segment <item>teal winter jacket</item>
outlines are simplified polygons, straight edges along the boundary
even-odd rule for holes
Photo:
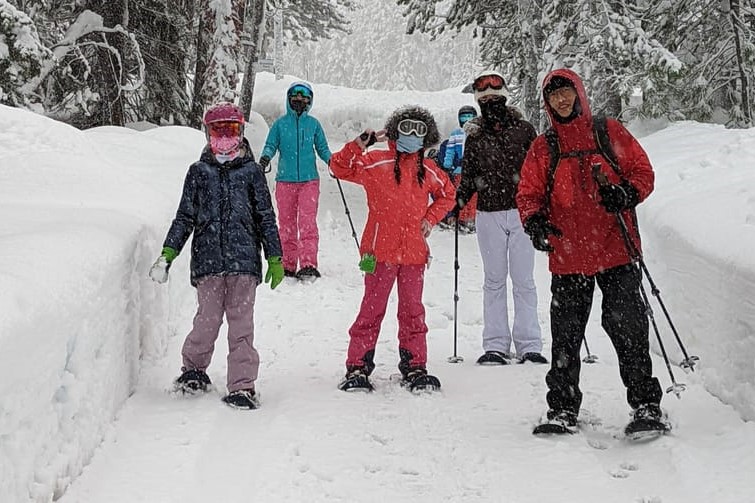
[[[326,137],[319,121],[308,113],[313,104],[314,96],[304,112],[299,117],[291,108],[288,102],[288,90],[286,96],[286,113],[275,121],[269,131],[261,156],[272,159],[276,153],[280,152],[276,177],[276,181],[285,182],[305,182],[319,179],[319,174],[317,170],[315,152],[327,165],[331,156]],[[300,82],[293,82],[289,88],[298,85],[312,88],[308,84]]]

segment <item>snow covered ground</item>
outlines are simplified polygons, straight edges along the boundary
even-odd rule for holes
[[[256,314],[256,342],[263,360],[258,383],[263,408],[252,412],[233,411],[222,404],[226,346],[221,336],[209,374],[219,389],[199,399],[175,398],[166,392],[180,365],[180,347],[195,311],[194,291],[188,283],[188,253],[179,256],[167,285],[154,284],[146,277],[175,211],[186,169],[197,157],[204,140],[201,132],[175,126],[140,132],[112,127],[81,131],[22,110],[0,108],[0,404],[0,502],[124,503],[345,501],[446,502],[755,502],[755,260],[751,251],[755,248],[755,130],[733,131],[712,125],[680,122],[641,138],[658,173],[656,191],[640,210],[647,265],[690,353],[702,358],[694,375],[672,366],[677,381],[688,385],[680,400],[668,394],[663,403],[675,428],[671,434],[651,444],[629,445],[619,435],[629,417],[613,351],[599,324],[597,303],[586,335],[599,363],[582,366],[584,433],[563,439],[534,438],[529,432],[545,409],[545,366],[476,367],[474,361],[480,352],[482,272],[475,236],[460,236],[458,351],[464,363],[446,363],[453,348],[453,233],[436,230],[429,238],[435,260],[425,278],[430,370],[444,383],[441,395],[413,397],[390,379],[397,370],[395,299],[391,301],[378,348],[375,394],[345,394],[334,388],[342,375],[349,328],[361,300],[362,278],[357,267],[358,255],[335,180],[323,176],[320,214],[322,278],[310,286],[287,280],[276,291],[260,286]],[[381,126],[390,111],[405,103],[421,103],[435,113],[444,134],[451,130],[458,107],[472,100],[456,88],[440,93],[387,93],[315,85],[314,115],[323,122],[334,150],[367,126]],[[254,110],[269,118],[281,113],[286,80],[259,75]],[[545,348],[549,348],[549,277],[544,256],[535,264]],[[357,186],[342,184],[358,234],[365,219],[364,197]],[[654,312],[673,362],[681,358],[661,310]],[[258,153],[267,131],[260,115],[246,130]],[[655,371],[665,388],[671,382],[662,359],[655,358]]]

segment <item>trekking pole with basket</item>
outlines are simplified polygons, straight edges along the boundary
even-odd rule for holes
[[[647,278],[651,288],[651,292],[656,298],[666,318],[684,357],[679,365],[686,371],[694,371],[694,366],[700,359],[696,356],[689,356],[687,351],[660,296],[660,291],[655,284],[647,268],[640,251],[631,239],[625,219],[620,211],[615,214],[628,253],[633,263],[637,264],[641,271]],[[640,291],[650,320],[652,325],[663,357],[673,385],[666,389],[667,394],[673,392],[679,399],[682,391],[686,390],[686,385],[676,382],[665,347],[661,339],[660,334],[647,293],[640,280]],[[593,164],[592,169],[593,177],[600,187],[610,183],[605,174],[600,171],[601,164]]]

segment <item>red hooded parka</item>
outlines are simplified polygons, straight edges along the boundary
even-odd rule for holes
[[[547,215],[550,222],[562,231],[563,237],[548,236],[554,251],[549,254],[549,269],[554,274],[578,274],[593,275],[601,271],[631,262],[616,216],[608,212],[599,202],[598,186],[592,175],[592,164],[601,163],[601,170],[614,185],[622,180],[598,151],[593,134],[593,120],[583,83],[577,74],[567,69],[558,69],[548,74],[543,82],[543,90],[555,76],[564,77],[573,83],[578,97],[574,107],[581,106],[581,112],[569,122],[560,122],[554,118],[556,113],[545,100],[545,106],[552,126],[558,134],[561,158],[555,172],[549,208],[546,208],[546,189],[551,157],[545,135],[538,136],[531,145],[522,167],[516,200],[523,223],[536,212]],[[607,119],[608,136],[617,157],[622,177],[638,191],[640,202],[653,191],[654,175],[648,156],[635,138],[615,119]],[[636,245],[639,249],[639,236],[630,212],[626,209],[622,214]],[[562,157],[568,153],[577,151],[597,152],[575,157]]]

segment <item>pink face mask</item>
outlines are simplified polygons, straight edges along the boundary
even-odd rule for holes
[[[223,154],[227,155],[238,151],[241,143],[241,134],[242,128],[241,124],[237,122],[224,121],[210,124],[208,129],[210,146],[213,154]]]
[[[210,136],[210,146],[213,154],[229,154],[238,151],[240,144],[240,137],[216,137]]]

